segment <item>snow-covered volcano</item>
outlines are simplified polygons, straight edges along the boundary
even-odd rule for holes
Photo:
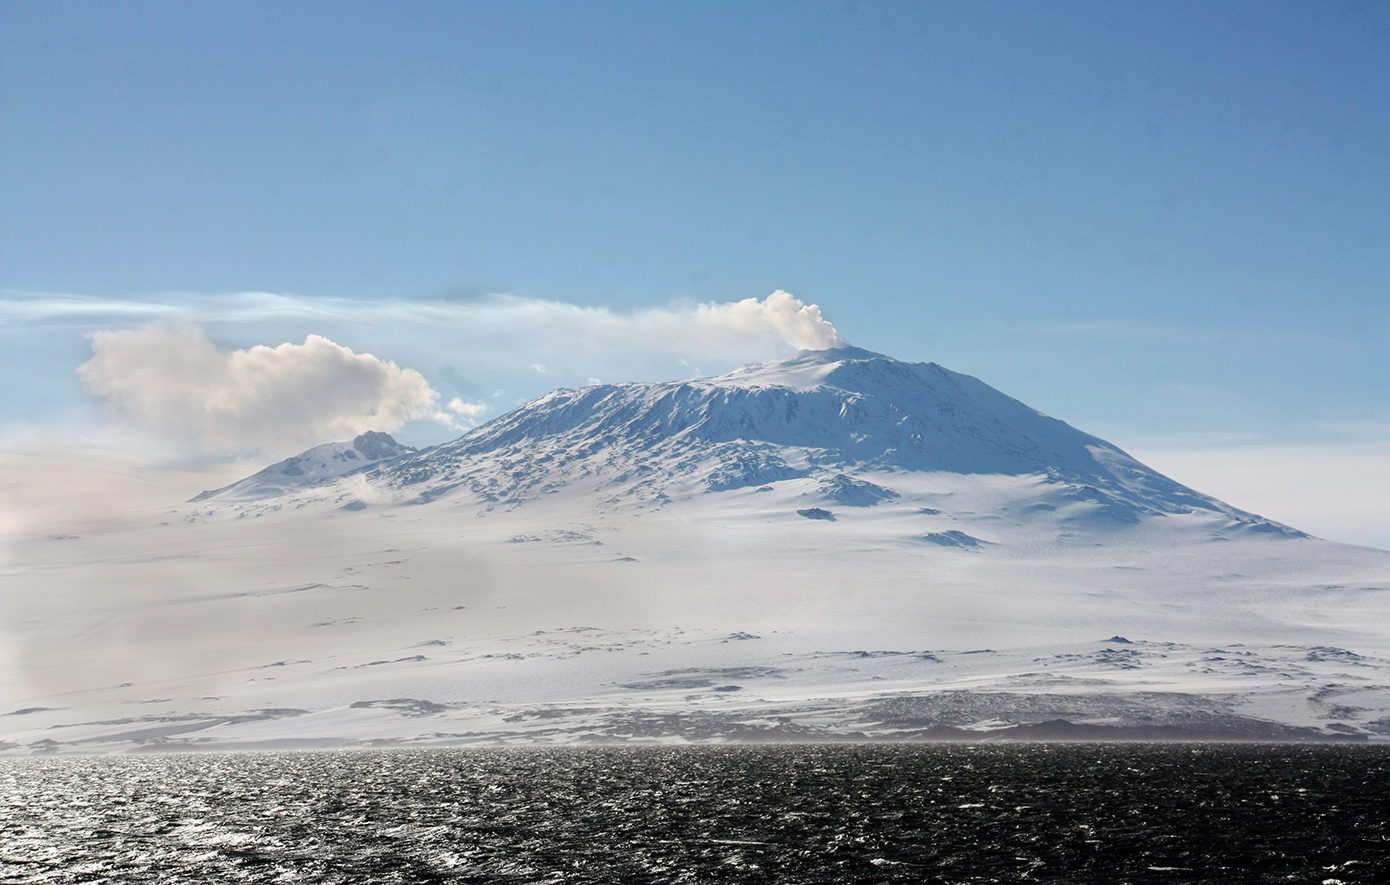
[[[1145,516],[1199,512],[1223,516],[1248,529],[1287,535],[1300,534],[1184,487],[1131,458],[1115,446],[1032,409],[977,380],[933,364],[911,364],[855,347],[806,352],[712,378],[680,382],[612,384],[554,391],[450,443],[414,455],[391,442],[352,469],[300,471],[299,464],[333,448],[336,466],[344,463],[332,444],[319,447],[222,490],[204,493],[194,500],[259,498],[324,487],[347,471],[361,473],[389,500],[421,503],[451,495],[512,506],[575,485],[616,500],[661,507],[694,491],[718,493],[799,480],[798,487],[815,486],[828,504],[867,506],[899,497],[895,490],[857,477],[942,473],[1036,478],[1036,509],[1053,513],[1061,507],[1072,521],[1133,525]]]
[[[1381,737],[1390,727],[1390,553],[1321,541],[1181,486],[1104,441],[1041,414],[968,376],[850,348],[805,353],[709,379],[558,390],[439,447],[411,452],[380,433],[318,448],[181,506],[15,541],[5,579],[8,717],[0,734],[14,752],[115,748],[153,743],[191,746],[760,737],[1055,735]]]

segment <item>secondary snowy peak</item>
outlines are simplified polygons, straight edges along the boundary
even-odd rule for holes
[[[416,449],[402,445],[385,432],[367,431],[350,442],[338,442],[323,444],[268,467],[253,475],[221,489],[205,491],[191,500],[196,502],[215,497],[231,500],[251,500],[276,496],[338,478],[370,466],[414,453]]]

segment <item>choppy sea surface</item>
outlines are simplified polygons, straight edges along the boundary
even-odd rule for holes
[[[395,750],[0,759],[0,882],[610,883],[713,882],[773,883],[1206,882],[1390,882],[1390,746],[1022,744]]]

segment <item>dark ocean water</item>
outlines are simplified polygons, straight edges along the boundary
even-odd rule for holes
[[[590,749],[365,751],[14,759],[0,760],[0,880],[4,882],[292,882],[335,883],[745,882],[749,883],[1010,882],[1390,882],[1390,746],[1034,745],[872,745]]]

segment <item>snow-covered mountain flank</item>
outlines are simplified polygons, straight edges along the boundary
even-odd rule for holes
[[[773,737],[1198,736],[1380,739],[1390,728],[1390,553],[1325,542],[1186,488],[1103,441],[1038,412],[969,376],[848,347],[793,355],[712,379],[557,390],[439,447],[414,452],[377,433],[318,447],[163,514],[128,514],[66,535],[22,538],[6,576],[12,675],[3,687],[15,718],[0,720],[11,751],[317,744]]]

